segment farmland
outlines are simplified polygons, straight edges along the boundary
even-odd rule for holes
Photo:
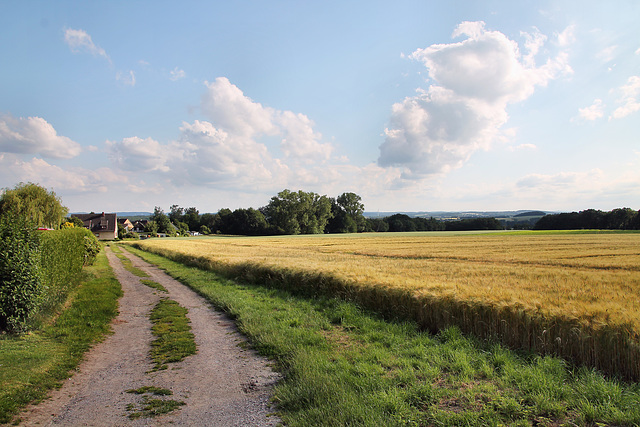
[[[148,240],[138,244],[142,248],[237,277],[264,282],[281,282],[289,289],[299,287],[302,292],[312,293],[339,294],[385,314],[414,320],[426,328],[436,330],[452,325],[480,336],[496,336],[512,347],[560,355],[576,362],[596,367],[627,378],[638,380],[640,321],[640,234],[628,233],[548,234],[536,233],[514,234],[483,234],[395,233],[388,234],[328,235],[249,238],[235,237]]]

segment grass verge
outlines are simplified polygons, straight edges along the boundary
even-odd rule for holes
[[[115,278],[103,251],[98,255],[95,265],[84,269],[84,279],[70,298],[66,310],[61,313],[53,324],[26,335],[20,336],[0,335],[0,423],[10,423],[21,408],[32,402],[42,400],[51,388],[59,386],[61,380],[68,378],[69,372],[77,366],[85,353],[92,345],[101,340],[110,330],[110,322],[117,315],[118,299],[122,294],[119,282]]]
[[[594,370],[572,367],[562,360],[554,357],[515,353],[498,344],[466,337],[455,327],[444,329],[435,336],[422,331],[413,322],[389,322],[350,303],[326,297],[304,298],[282,290],[229,281],[213,273],[185,266],[157,255],[131,249],[136,253],[194,289],[236,320],[239,328],[259,351],[276,362],[284,377],[275,390],[274,398],[284,422],[290,426],[325,426],[346,425],[361,426],[458,425],[480,426],[491,425],[640,425],[640,386],[605,378]]]
[[[151,357],[155,364],[153,371],[167,369],[167,363],[173,363],[181,361],[186,357],[196,353],[197,349],[194,336],[190,328],[189,320],[186,315],[188,310],[172,300],[168,299],[161,299],[151,312],[150,318],[153,324],[152,332],[157,338],[152,342],[151,353]]]

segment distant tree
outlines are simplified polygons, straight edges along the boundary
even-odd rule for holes
[[[154,235],[158,233],[158,226],[157,222],[153,220],[149,220],[145,225],[145,231],[149,233]]]
[[[170,207],[170,212],[168,215],[171,222],[175,224],[181,221],[183,221],[183,208],[179,207],[176,203]]]
[[[312,192],[305,192],[301,191],[295,192],[285,189],[276,196],[272,197],[268,205],[263,209],[266,219],[273,228],[274,232],[278,234],[311,234],[324,233],[325,228],[331,215],[331,200],[326,196],[321,196]]]
[[[263,214],[258,210],[251,208],[247,209],[236,209],[228,218],[230,227],[229,234],[246,235],[263,235],[268,234],[269,226]]]
[[[209,229],[209,233],[205,233],[209,235],[212,231],[213,233],[216,228],[216,223],[219,219],[219,218],[218,214],[208,213],[207,213],[200,215],[200,218],[199,218],[201,226],[205,226]]]
[[[389,231],[389,225],[387,221],[383,218],[366,218],[366,226],[365,231],[376,232],[385,232]]]
[[[157,232],[161,233],[165,233],[169,235],[175,235],[176,230],[172,224],[169,218],[159,206],[155,206],[153,215],[151,217],[151,221],[154,221],[157,225]]]
[[[4,216],[13,217],[20,217],[24,218],[38,226],[50,228],[59,228],[68,212],[68,208],[64,207],[59,199],[53,191],[49,191],[37,184],[29,182],[30,183],[19,183],[12,189],[5,188],[0,198],[0,217]]]
[[[364,205],[361,201],[361,197],[353,192],[345,192],[339,196],[336,200],[337,202],[344,210],[357,226],[357,231],[363,231],[365,227],[364,209]]]
[[[211,234],[211,231],[207,225],[202,225],[199,230],[200,234],[207,235]]]
[[[219,211],[216,215],[215,223],[211,230],[216,233],[227,234],[231,234],[232,222],[232,212],[229,208],[224,208],[219,210]]]
[[[194,207],[190,207],[185,210],[182,221],[188,225],[188,229],[194,231],[199,229],[200,225],[199,211]]]
[[[328,222],[324,232],[331,233],[352,233],[358,231],[357,224],[353,219],[335,199],[331,199],[331,217]]]

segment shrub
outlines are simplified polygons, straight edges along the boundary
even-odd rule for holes
[[[5,330],[11,332],[21,332],[27,329],[31,320],[36,313],[43,300],[44,288],[40,266],[39,249],[39,236],[34,227],[23,219],[17,218],[10,219],[6,216],[0,219],[0,330]]]
[[[87,229],[69,228],[53,231],[36,231],[32,225],[19,217],[10,218],[5,216],[0,221],[0,330],[18,333],[31,328],[35,319],[50,314],[67,298],[69,291],[75,287],[79,279],[83,266],[93,264],[101,247],[96,238]]]

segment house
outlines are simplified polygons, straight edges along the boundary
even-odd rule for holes
[[[117,220],[119,228],[123,228],[126,232],[133,230],[134,226],[132,222],[127,218],[118,218]]]
[[[99,240],[113,240],[117,238],[118,223],[117,220],[117,214],[113,213],[103,213],[79,214],[72,214],[82,220],[85,228],[89,229]]]
[[[145,232],[145,228],[148,221],[149,220],[136,220],[133,224],[133,231],[137,233],[141,233]]]

